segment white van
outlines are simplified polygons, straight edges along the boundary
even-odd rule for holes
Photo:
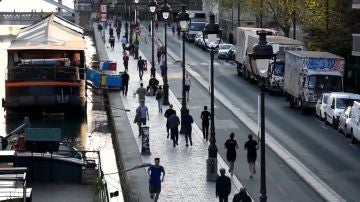
[[[358,94],[349,93],[341,92],[333,92],[329,95],[325,112],[325,122],[331,124],[336,130],[338,127],[339,119],[341,114],[348,106],[352,106],[354,101],[360,101],[360,95]]]
[[[350,119],[348,127],[350,132],[349,132],[350,134],[351,142],[354,143],[358,142],[360,139],[360,102],[356,101],[354,101],[354,102],[351,109],[350,115]]]

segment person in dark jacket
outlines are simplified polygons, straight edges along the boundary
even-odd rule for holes
[[[173,147],[177,147],[175,146],[178,145],[178,127],[180,124],[180,120],[178,116],[177,117],[176,112],[174,113],[167,119],[167,123],[171,131],[171,138],[173,141]]]
[[[216,183],[216,197],[219,197],[219,202],[228,202],[228,197],[231,191],[231,181],[229,177],[225,175],[225,169],[221,167],[220,172],[221,175],[217,178]]]
[[[122,82],[123,96],[127,96],[128,88],[128,83],[130,78],[129,77],[129,73],[128,75],[127,71],[126,69],[122,75],[121,74]]]
[[[113,36],[113,29],[110,25],[109,31],[109,35],[110,37]]]
[[[234,195],[233,201],[231,202],[250,202],[252,201],[249,195],[247,194],[246,189],[247,188],[244,187],[240,188],[240,192]]]
[[[167,119],[168,120],[171,115],[177,112],[173,109],[173,105],[171,104],[170,104],[168,109],[165,111],[164,115]],[[170,132],[170,127],[168,126],[168,122],[167,122],[166,126],[167,130],[166,128],[167,133],[167,137],[168,139],[170,134],[169,130]]]
[[[186,146],[188,146],[188,142],[189,140],[191,147],[192,145],[192,136],[191,138],[192,130],[192,124],[194,121],[193,122],[193,117],[190,115],[189,110],[186,110],[186,111],[183,117],[183,121],[185,133],[185,138]]]

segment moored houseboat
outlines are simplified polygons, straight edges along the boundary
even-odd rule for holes
[[[17,36],[11,43],[8,49],[8,60],[7,73],[5,83],[5,97],[2,104],[8,112],[25,112],[40,113],[49,112],[86,111],[86,72],[85,53],[86,45],[83,28],[54,14],[50,14],[42,19],[22,29]]]

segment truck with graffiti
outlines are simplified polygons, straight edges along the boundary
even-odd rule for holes
[[[287,51],[285,59],[284,91],[289,104],[290,108],[298,107],[304,112],[308,109],[314,109],[317,101],[323,92],[336,92],[343,91],[343,78],[345,62],[344,58],[327,52],[309,51]]]

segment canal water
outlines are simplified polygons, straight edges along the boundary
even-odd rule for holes
[[[92,102],[94,98],[91,91],[88,91],[88,102],[87,117],[67,116],[30,116],[31,127],[36,128],[60,128],[62,132],[62,142],[70,146],[74,146],[80,149],[86,149],[87,141],[87,137],[89,136],[96,126],[92,125],[93,122],[92,117],[98,117],[100,113],[93,110],[94,106]],[[15,25],[17,26],[0,25],[0,97],[5,98],[5,83],[7,64],[7,48],[19,30],[23,26]],[[6,111],[0,109],[0,132],[1,136],[5,136],[23,122],[24,117],[23,115],[11,116],[12,117],[6,116]],[[93,40],[89,35],[85,37],[87,43],[86,58],[87,63],[90,63],[93,55],[96,54],[96,51]],[[107,117],[99,117],[99,118],[103,120]]]

